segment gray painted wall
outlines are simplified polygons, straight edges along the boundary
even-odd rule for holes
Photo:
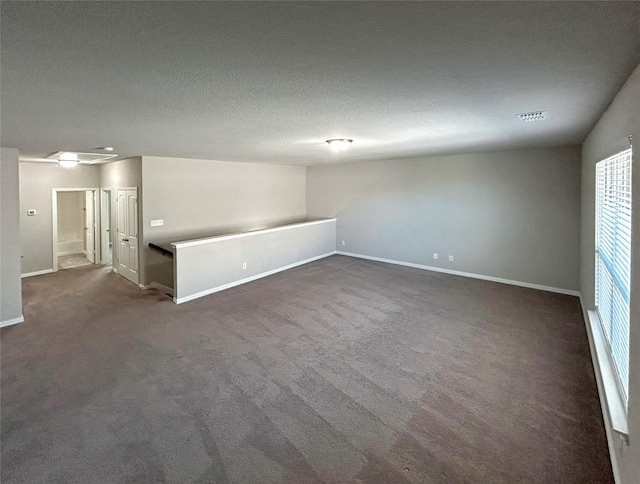
[[[100,188],[109,188],[113,190],[117,188],[127,188],[136,187],[141,188],[142,178],[142,171],[141,156],[131,158],[99,165],[100,177]]]
[[[100,187],[103,189],[111,189],[111,226],[110,230],[113,238],[113,255],[112,263],[113,267],[118,267],[118,260],[117,211],[117,188],[131,188],[136,187],[138,190],[138,209],[139,207],[138,219],[142,221],[142,160],[140,156],[99,165],[100,181]],[[144,269],[141,259],[142,248],[139,246],[138,258],[140,266],[140,283],[143,279]],[[140,235],[139,240],[142,241],[142,235],[144,231],[144,227],[140,225],[139,230]]]
[[[20,176],[20,233],[22,253],[22,274],[53,269],[53,253],[52,188],[98,188],[100,181],[99,170],[97,166],[87,165],[80,165],[69,169],[61,167],[56,163],[27,163],[23,162],[19,164]],[[27,216],[27,209],[35,209],[38,214],[34,216]]]
[[[148,248],[149,241],[161,244],[198,237],[233,232],[243,229],[259,228],[268,225],[293,221],[305,218],[306,207],[305,192],[305,167],[290,166],[152,157],[143,156],[142,161],[142,172],[144,191],[142,206],[143,243],[141,260],[144,265],[144,284],[155,282],[173,287],[172,260]],[[164,219],[164,227],[150,227],[150,222],[155,219]]]
[[[0,324],[22,317],[22,296],[20,266],[20,238],[19,209],[19,177],[18,158],[19,154],[18,149],[0,148],[0,260],[1,264],[0,277]]]
[[[579,266],[580,164],[578,147],[563,147],[548,149],[489,153],[307,167],[307,207],[309,216],[337,217],[337,249],[343,251],[571,290],[578,290]],[[439,260],[433,260],[433,253],[439,253]],[[454,262],[448,262],[448,255],[454,255]]]
[[[629,419],[630,447],[622,453],[619,445],[615,445],[615,459],[618,464],[621,477],[621,484],[637,483],[640,475],[640,283],[640,167],[638,163],[640,152],[640,66],[638,66],[584,142],[582,149],[582,197],[581,256],[581,292],[583,305],[588,309],[593,309],[595,305],[594,297],[595,279],[594,257],[595,243],[595,163],[627,148],[628,148],[628,135],[632,134],[634,142],[633,167],[632,272],[631,305],[629,395],[628,415]]]

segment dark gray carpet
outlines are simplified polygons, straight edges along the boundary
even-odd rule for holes
[[[578,298],[344,257],[335,256],[179,306],[157,291],[142,291],[116,274],[91,266],[23,280],[26,323],[2,330],[2,449],[2,483],[306,483],[335,482],[386,483],[613,483],[586,335]]]

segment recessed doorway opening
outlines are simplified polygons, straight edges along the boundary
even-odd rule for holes
[[[60,269],[66,269],[97,263],[97,254],[100,254],[100,237],[97,237],[97,222],[99,218],[98,204],[96,197],[98,188],[67,189],[62,188],[52,190],[53,258],[53,271]]]

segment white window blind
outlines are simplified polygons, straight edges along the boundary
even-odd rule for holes
[[[628,398],[630,292],[631,246],[631,223],[632,201],[631,196],[632,150],[628,149],[596,164],[596,251],[595,255],[596,307],[625,399]]]

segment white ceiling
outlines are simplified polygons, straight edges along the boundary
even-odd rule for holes
[[[1,145],[22,149],[23,159],[60,150],[90,151],[97,146],[115,146],[118,155],[150,155],[277,163],[305,164],[579,144],[640,60],[640,2],[112,2],[1,2]],[[347,153],[332,154],[324,140],[341,137],[355,139]],[[547,109],[550,119],[537,123],[522,123],[515,114]]]

